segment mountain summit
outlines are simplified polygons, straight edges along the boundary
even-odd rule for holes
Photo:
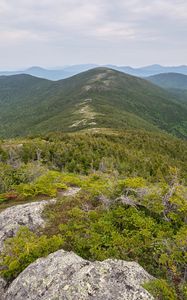
[[[186,123],[187,113],[187,108],[181,104],[178,103],[173,95],[166,91],[145,80],[116,71],[108,68],[100,67],[82,73],[67,79],[54,82],[27,75],[17,75],[5,77],[0,77],[0,102],[1,106],[0,117],[1,121],[0,130],[1,137],[23,135],[52,131],[77,131],[82,129],[99,128],[113,128],[120,129],[139,128],[157,131],[161,129],[183,136],[187,136],[187,127]]]

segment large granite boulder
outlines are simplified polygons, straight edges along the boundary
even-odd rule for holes
[[[102,262],[90,262],[85,260],[73,253],[60,250],[44,258],[40,258],[29,266],[16,278],[5,292],[2,299],[5,300],[82,300],[90,299],[99,300],[153,300],[153,297],[145,290],[140,286],[145,282],[151,280],[152,278],[140,265],[134,262],[127,262],[120,260],[114,260],[110,259]]]

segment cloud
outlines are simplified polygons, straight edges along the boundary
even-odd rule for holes
[[[175,46],[177,52],[178,47],[183,47],[187,46],[186,36],[187,32],[187,2],[180,0],[133,0],[129,1],[125,0],[91,0],[93,1],[82,0],[0,0],[0,41],[4,48],[10,46],[15,47],[15,56],[19,52],[26,51],[28,47],[39,48],[45,52],[46,48],[54,49],[54,53],[58,52],[57,48],[66,48],[65,55],[69,58],[67,54],[71,47],[76,47],[77,50],[88,49],[88,44],[92,45],[96,49],[109,46],[113,48],[116,42],[116,47],[120,45],[120,49],[128,48],[131,43],[131,52],[134,51],[135,45],[147,50],[144,44],[151,43],[154,52],[155,47],[160,49],[160,54],[164,47]],[[100,53],[95,53],[95,61]],[[19,59],[21,62],[21,54]],[[89,58],[92,59],[92,54]]]

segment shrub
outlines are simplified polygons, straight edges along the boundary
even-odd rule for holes
[[[134,189],[138,188],[142,188],[146,186],[146,182],[144,178],[140,177],[133,177],[131,178],[127,178],[121,183],[123,184],[125,188],[134,188]]]
[[[21,227],[15,237],[6,240],[4,248],[2,253],[0,256],[0,261],[1,261],[0,265],[2,270],[0,273],[6,280],[11,281],[21,273],[27,266],[33,262],[38,258],[46,256],[49,254],[54,252],[61,248],[63,244],[63,240],[61,236],[57,236],[47,237],[46,235],[38,236],[25,227]]]
[[[144,288],[152,294],[155,298],[155,299],[162,300],[177,300],[178,298],[175,292],[175,291],[165,280],[161,279],[156,279],[158,280],[154,280],[143,285]]]
[[[63,178],[63,177],[61,173],[54,171],[48,171],[46,174],[41,176],[31,184],[20,184],[20,185],[16,187],[17,192],[22,196],[26,198],[29,197],[40,195],[45,195],[53,197],[56,196],[56,192],[58,188],[63,189],[67,189],[67,187],[65,183],[64,185]]]

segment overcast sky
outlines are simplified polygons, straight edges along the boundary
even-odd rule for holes
[[[67,0],[0,0],[0,69],[23,67],[38,65],[45,67],[60,66],[72,64],[92,63],[103,64],[111,64],[139,66],[157,63],[167,65],[187,64],[187,0]]]

